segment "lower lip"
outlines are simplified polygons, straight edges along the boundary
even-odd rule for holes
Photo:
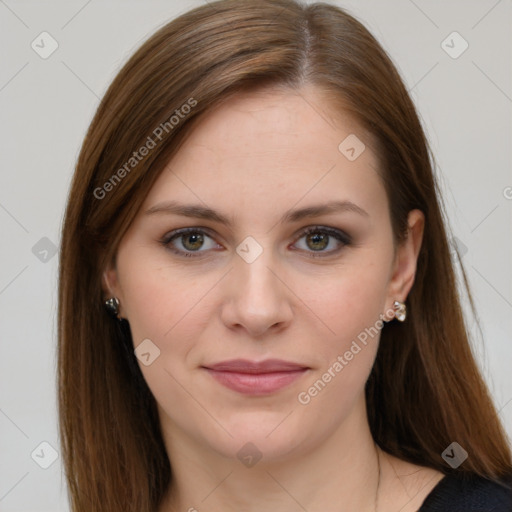
[[[302,369],[294,371],[288,371],[268,373],[256,374],[241,373],[222,371],[217,371],[206,368],[207,371],[221,384],[237,392],[248,395],[265,395],[270,394],[282,389],[301,377],[308,369]]]

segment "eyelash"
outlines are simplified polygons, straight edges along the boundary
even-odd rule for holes
[[[317,252],[311,251],[306,251],[311,253],[311,257],[316,258],[327,257],[340,252],[341,248],[345,246],[351,245],[352,241],[350,236],[341,231],[335,229],[322,226],[313,226],[305,229],[300,233],[298,240],[312,233],[322,233],[334,238],[342,244],[342,247],[337,249],[326,252],[322,251]],[[196,234],[203,234],[211,238],[212,238],[208,233],[209,230],[202,229],[202,228],[193,227],[191,228],[185,228],[174,231],[164,236],[160,243],[167,249],[180,256],[187,257],[200,257],[202,252],[208,252],[206,251],[196,251],[186,252],[174,248],[171,244],[173,240],[185,235],[193,233]]]

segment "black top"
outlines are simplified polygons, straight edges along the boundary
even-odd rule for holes
[[[443,477],[426,498],[418,512],[512,512],[512,474],[504,483],[509,485],[509,489],[494,482],[479,476],[456,473]]]

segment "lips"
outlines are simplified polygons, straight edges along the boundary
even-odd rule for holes
[[[221,371],[252,374],[258,374],[280,372],[295,371],[307,368],[305,366],[291,362],[277,359],[269,359],[264,361],[258,362],[242,359],[238,359],[234,360],[230,360],[207,366],[207,368],[217,371]]]
[[[302,376],[308,371],[309,367],[293,362],[276,359],[270,359],[259,362],[242,359],[236,359],[221,362],[203,367],[209,374],[221,384],[237,392],[249,395],[264,395],[276,392],[287,386]]]

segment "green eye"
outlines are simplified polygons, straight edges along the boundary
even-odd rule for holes
[[[162,240],[162,244],[177,254],[189,257],[195,257],[197,253],[202,253],[207,251],[201,250],[205,244],[205,239],[213,240],[204,230],[197,228],[185,228],[171,233]],[[176,247],[176,242],[179,242],[182,248]]]
[[[202,228],[192,227],[174,231],[165,236],[161,243],[166,247],[179,256],[192,257],[196,257],[214,248],[221,248],[221,246],[215,243],[212,237]],[[301,233],[298,240],[305,238],[305,247],[299,248],[299,250],[309,253],[313,257],[320,257],[329,256],[340,251],[342,247],[350,245],[351,239],[348,235],[341,231],[331,228],[319,226],[314,226],[308,228]],[[333,245],[330,250],[325,250]]]
[[[312,254],[313,257],[320,257],[330,255],[339,251],[341,246],[345,246],[351,243],[350,237],[343,232],[330,228],[317,226],[315,227],[307,228],[302,234],[300,238],[305,238],[306,249],[300,249],[309,252],[308,249],[319,254]],[[327,251],[325,249],[331,245],[339,246]],[[333,244],[330,243],[334,240]]]

